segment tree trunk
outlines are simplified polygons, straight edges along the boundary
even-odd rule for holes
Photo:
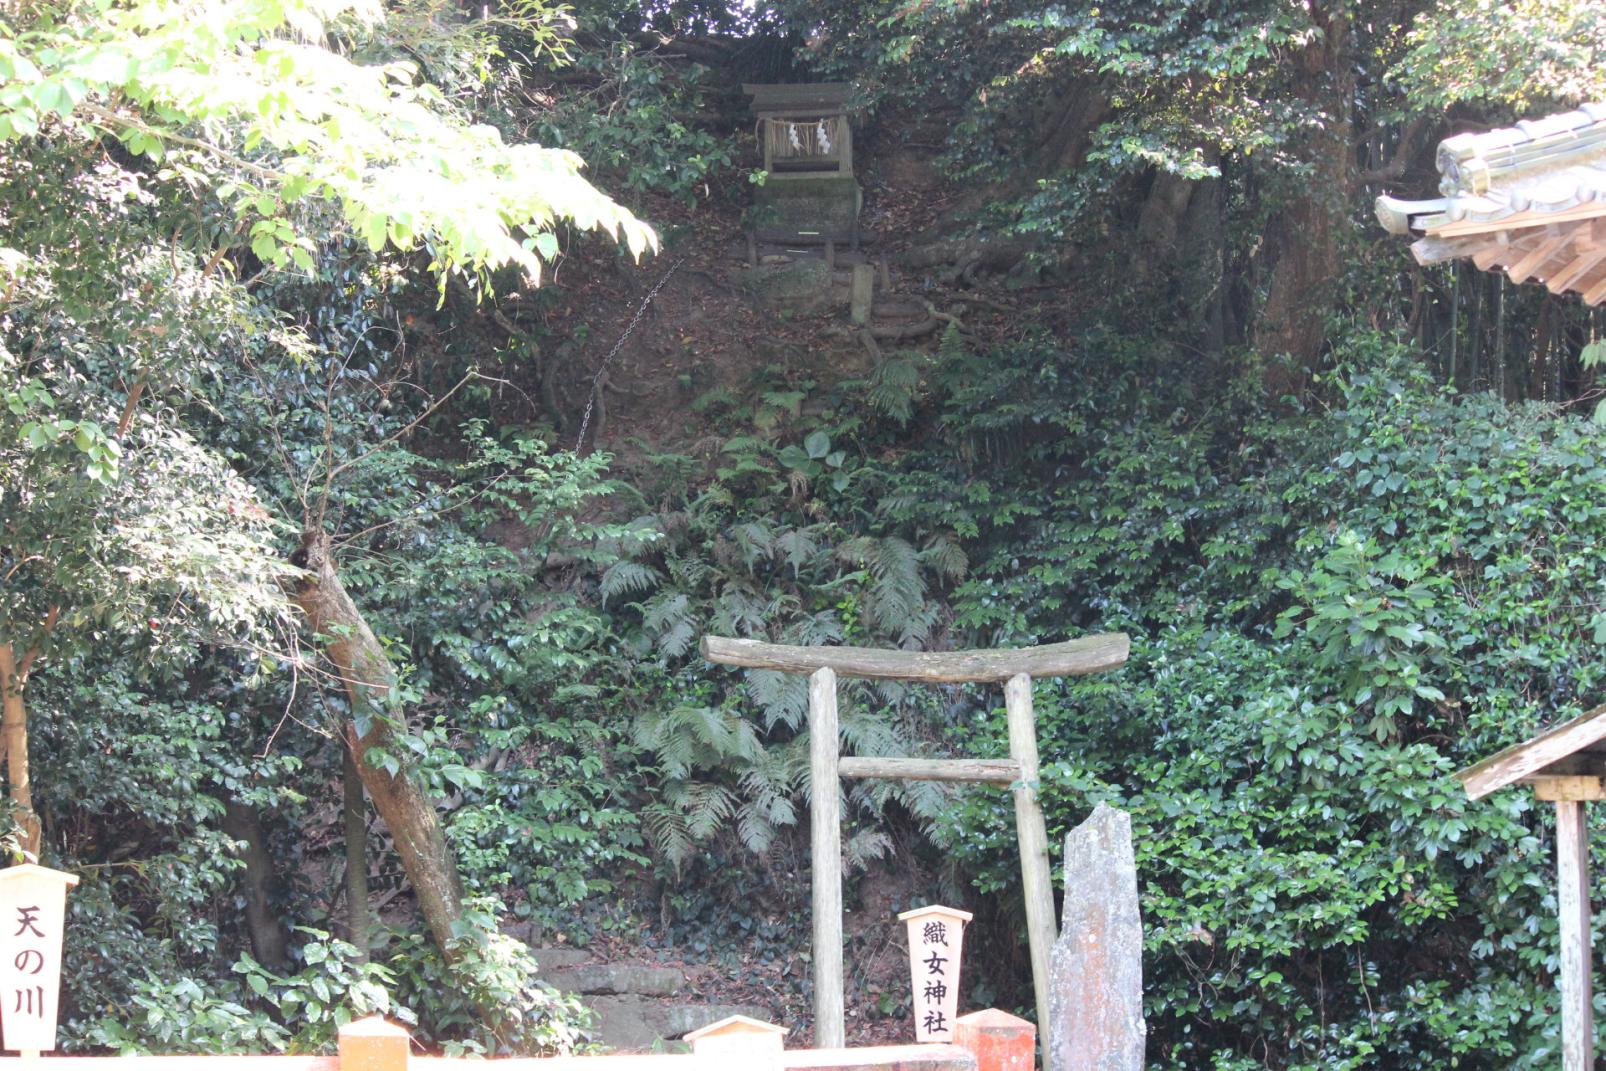
[[[1137,226],[1138,247],[1133,257],[1140,261],[1147,260],[1152,268],[1154,261],[1175,257],[1178,231],[1199,183],[1170,171],[1159,170],[1154,174],[1150,191],[1144,202]]]
[[[309,573],[296,592],[296,601],[346,689],[354,716],[367,714],[367,731],[359,736],[356,724],[345,728],[359,776],[377,813],[388,827],[426,923],[437,944],[450,959],[450,941],[462,911],[462,892],[455,862],[446,843],[434,806],[421,790],[402,751],[396,744],[389,706],[397,674],[338,577],[328,536],[321,531],[305,533],[295,562]],[[394,775],[368,759],[375,748],[402,763]]]
[[[41,843],[41,824],[32,802],[29,763],[29,748],[24,689],[26,682],[26,670],[19,667],[12,643],[0,644],[0,711],[0,748],[4,749],[10,800],[20,827],[22,849],[37,858]]]
[[[359,963],[369,960],[370,932],[366,810],[362,784],[349,733],[343,745],[344,826],[348,939],[358,950]]]
[[[1278,255],[1255,334],[1256,348],[1265,356],[1287,355],[1293,359],[1293,376],[1274,376],[1270,386],[1279,393],[1300,387],[1304,371],[1313,368],[1323,348],[1326,321],[1334,306],[1342,260],[1339,244],[1354,186],[1351,140],[1354,75],[1350,62],[1350,28],[1346,14],[1313,6],[1310,17],[1322,33],[1294,59],[1298,78],[1307,89],[1307,99],[1324,118],[1320,131],[1310,140],[1308,152],[1314,167],[1273,228]]]
[[[277,881],[259,816],[254,808],[231,799],[226,801],[222,829],[230,837],[243,843],[239,854],[244,866],[243,883],[246,902],[245,921],[254,956],[263,965],[274,970],[283,970],[288,964],[288,936],[282,921],[273,906]]]
[[[1078,169],[1085,160],[1093,132],[1110,112],[1110,102],[1099,83],[1087,80],[1079,80],[1068,92],[1063,106],[1056,109],[1041,128],[1040,147],[1028,179],[1049,178],[1061,172]]]

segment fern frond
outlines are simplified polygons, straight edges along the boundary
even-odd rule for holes
[[[883,715],[867,713],[859,705],[855,704],[841,712],[839,726],[844,744],[855,754],[874,756],[900,756],[908,753],[907,743]]]
[[[748,673],[746,689],[748,696],[759,709],[766,729],[771,731],[778,723],[794,730],[799,729],[804,722],[808,707],[808,680],[800,675],[768,670],[753,670]]]
[[[739,525],[732,532],[743,563],[751,573],[758,563],[769,558],[773,552],[774,536],[768,526],[757,520]]]
[[[716,598],[711,621],[717,634],[741,636],[762,635],[767,624],[766,611],[769,603],[747,587],[731,584]]]
[[[971,356],[965,345],[956,325],[950,324],[943,333],[939,341],[938,356],[943,363],[952,366],[969,362]]]
[[[705,840],[713,835],[721,824],[732,816],[736,809],[736,801],[729,789],[724,786],[711,782],[686,782],[674,801],[685,815],[687,834],[695,840]]]
[[[645,827],[649,839],[658,853],[670,863],[678,879],[695,846],[684,815],[667,804],[654,802],[648,805],[643,812]]]
[[[609,566],[602,575],[599,583],[603,606],[607,606],[609,600],[617,596],[638,594],[652,590],[662,580],[662,575],[655,569],[639,562],[623,559]]]
[[[791,528],[779,534],[774,541],[775,548],[782,556],[794,579],[798,579],[804,567],[810,565],[819,557],[820,549],[812,531],[808,528]]]
[[[680,658],[689,651],[697,635],[692,619],[689,597],[683,593],[664,593],[650,600],[643,608],[643,627],[653,639],[658,650],[669,658]]]
[[[921,562],[940,576],[953,581],[962,580],[968,571],[968,558],[958,542],[945,533],[940,533],[931,537],[920,554]]]
[[[892,841],[886,833],[876,829],[864,829],[856,832],[843,844],[843,857],[845,868],[857,870],[862,870],[873,860],[882,859],[891,853]]]
[[[883,360],[871,373],[866,399],[871,407],[895,420],[901,426],[906,426],[913,413],[915,396],[919,383],[919,369],[915,360],[905,356],[895,356]]]
[[[838,549],[838,555],[851,564],[867,566],[871,582],[864,595],[862,613],[866,623],[883,632],[902,632],[924,600],[925,588],[920,573],[918,554],[912,545],[899,537],[858,537],[844,542]]]
[[[807,646],[813,646],[840,643],[844,635],[842,624],[835,610],[822,610],[794,621],[782,632],[781,640],[786,643]]]
[[[747,803],[738,810],[736,826],[738,836],[746,848],[756,854],[766,851],[773,842],[775,829],[753,805]]]

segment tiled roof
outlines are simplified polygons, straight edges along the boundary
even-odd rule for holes
[[[1517,282],[1535,278],[1553,291],[1576,290],[1591,304],[1606,300],[1606,103],[1591,103],[1569,112],[1484,133],[1463,133],[1441,141],[1437,157],[1442,197],[1413,202],[1385,196],[1376,201],[1378,219],[1391,234],[1424,233],[1412,249],[1421,264],[1471,256],[1481,269],[1505,268]]]

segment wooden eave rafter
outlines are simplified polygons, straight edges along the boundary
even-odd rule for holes
[[[1507,748],[1455,774],[1471,801],[1513,784],[1531,783],[1550,778],[1591,777],[1598,781],[1606,769],[1606,754],[1594,753],[1589,750],[1606,739],[1606,705],[1601,705],[1528,740]]]

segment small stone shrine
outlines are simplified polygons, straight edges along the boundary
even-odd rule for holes
[[[863,197],[853,173],[852,129],[847,107],[852,87],[842,83],[815,84],[744,84],[743,90],[751,97],[765,180],[756,190],[749,233],[753,242],[810,245],[846,244],[856,249],[859,241],[859,213]]]

